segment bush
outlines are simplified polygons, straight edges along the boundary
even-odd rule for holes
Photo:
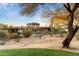
[[[13,39],[17,42],[19,42],[22,37],[21,38],[20,34],[14,33],[12,33],[10,38]]]
[[[32,30],[30,29],[26,30],[25,29],[23,33],[24,37],[29,38],[32,34]]]
[[[61,26],[56,26],[58,27],[52,27],[52,33],[55,34],[60,34],[60,36],[65,36],[63,35],[67,34],[67,29],[66,28]],[[50,28],[50,30],[51,30],[51,29]],[[51,35],[51,32],[50,33]]]
[[[18,37],[17,34],[18,33],[12,33],[10,37],[12,39],[16,39]]]
[[[0,40],[4,40],[7,39],[7,35],[6,32],[1,31],[0,34]]]
[[[6,32],[6,41],[9,41],[10,39],[10,35],[12,35],[8,32]]]
[[[4,45],[6,40],[7,40],[7,36],[6,32],[2,32],[4,31],[0,32],[0,45]]]

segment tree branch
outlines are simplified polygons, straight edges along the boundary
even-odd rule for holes
[[[72,11],[72,13],[74,13],[78,7],[78,3],[76,3],[73,8]]]
[[[64,6],[67,10],[70,14],[71,13],[70,4],[68,2],[66,6],[64,3]]]

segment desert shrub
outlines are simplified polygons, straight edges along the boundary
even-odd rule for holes
[[[19,42],[22,37],[21,38],[20,34],[16,33],[12,33],[10,37],[10,39],[13,39],[17,42]]]
[[[6,40],[7,40],[7,37],[6,32],[2,32],[4,31],[0,32],[0,45],[4,45]]]
[[[10,35],[12,35],[8,32],[6,32],[6,41],[9,41],[10,39]]]
[[[7,37],[6,32],[1,31],[0,34],[0,40],[4,40],[8,38]]]
[[[23,33],[24,37],[25,37],[29,38],[32,34],[32,30],[30,29],[26,30],[25,29]]]
[[[21,38],[23,38],[23,34],[17,34],[16,42],[18,42],[16,43],[20,42]]]
[[[18,37],[17,34],[18,33],[12,33],[10,37],[12,39],[16,39]]]
[[[66,28],[61,26],[56,26],[58,27],[52,27],[52,33],[55,34],[60,34],[60,36],[65,36],[63,35],[67,34]]]

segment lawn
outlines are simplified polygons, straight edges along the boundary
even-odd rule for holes
[[[79,53],[69,52],[60,50],[50,49],[38,49],[30,48],[32,49],[28,48],[29,49],[25,48],[27,49],[12,49],[4,50],[0,50],[0,56],[78,56],[79,54]]]

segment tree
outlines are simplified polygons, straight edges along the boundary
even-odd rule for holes
[[[8,29],[8,25],[3,25],[3,29],[6,30]]]
[[[77,31],[79,27],[78,25],[75,25],[75,26],[73,24],[74,23],[74,19],[75,19],[75,13],[79,6],[79,5],[78,3],[70,4],[69,3],[64,4],[65,9],[68,11],[69,14],[67,18],[68,19],[68,34],[64,41],[63,41],[63,46],[64,48],[69,48],[70,43],[72,39]],[[33,3],[33,4],[29,4],[26,6],[26,4],[24,4],[22,6],[24,6],[23,10],[22,15],[26,15],[30,13],[33,13],[36,8],[39,6],[39,4],[35,4]],[[55,16],[59,18],[63,18],[63,17]],[[65,19],[65,16],[64,19]],[[55,4],[56,5],[56,4]],[[53,5],[52,6],[53,6]],[[56,6],[55,6],[56,7]],[[56,9],[55,9],[56,10]]]
[[[55,11],[53,17],[52,16],[51,21],[52,25],[56,26],[56,27],[60,25],[67,25],[68,21],[68,13],[64,10],[60,9],[62,10],[59,9]]]
[[[23,3],[20,5],[22,8],[21,15],[28,15],[26,16],[30,15],[34,15],[34,13],[37,8],[39,4],[33,3]]]
[[[0,24],[0,29],[5,30],[9,29],[8,28],[8,25],[4,24]]]
[[[77,9],[79,5],[78,3],[73,4],[73,6],[68,3],[66,4],[64,4],[64,6],[68,12],[69,13],[68,26],[68,34],[64,41],[63,42],[63,47],[65,48],[69,48],[70,43],[72,39],[77,31],[79,27],[78,25],[73,26],[75,25],[73,25],[75,15],[74,14]]]
[[[79,4],[75,3],[77,4],[72,4],[66,3],[68,4],[64,4],[65,9],[66,7],[67,13],[64,9],[65,12],[64,13],[62,9],[60,10],[61,9],[57,9],[54,13],[54,15],[51,20],[53,21],[50,23],[55,24],[56,24],[56,26],[60,23],[65,24],[65,22],[67,26],[68,25],[68,34],[64,41],[63,42],[63,47],[65,48],[69,48],[69,45],[72,39],[77,31],[79,27],[78,25],[79,21],[78,18],[79,20],[78,14],[79,16],[78,12],[79,12],[78,6],[79,8]],[[66,23],[65,21],[66,19]],[[67,24],[67,23],[68,23],[69,24]]]

